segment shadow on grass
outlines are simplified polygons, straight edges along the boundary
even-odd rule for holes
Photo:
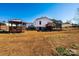
[[[64,31],[62,30],[46,30],[42,31],[44,30],[40,30],[36,32],[53,32],[60,31]]]
[[[0,31],[0,34],[4,34],[15,33],[22,33],[20,32],[14,32],[4,31]]]

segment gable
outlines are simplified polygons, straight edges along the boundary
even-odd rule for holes
[[[34,21],[37,22],[42,21],[42,22],[46,21],[47,22],[52,22],[49,18],[45,17],[41,17],[43,18],[38,18]]]

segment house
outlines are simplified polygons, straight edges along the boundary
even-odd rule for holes
[[[26,23],[21,21],[22,20],[16,19],[13,19],[9,20],[9,21],[4,23],[0,23],[0,31],[13,33],[17,33],[24,32],[24,31],[26,27]]]
[[[26,30],[36,30],[34,25],[32,24],[34,23],[28,23],[27,21],[26,26]]]
[[[68,28],[74,26],[70,23],[66,22],[62,24],[63,29],[64,28]]]
[[[8,31],[9,29],[9,28],[8,25],[7,27],[5,23],[1,22],[0,23],[0,31]]]
[[[35,23],[33,23],[37,31],[38,30],[47,30],[47,28],[62,28],[61,27],[62,22],[58,20],[47,18],[49,17],[40,17],[42,18],[38,18],[33,22]],[[47,25],[49,27],[46,28]]]
[[[51,19],[52,21],[52,26],[53,30],[62,30],[62,21],[61,20]]]
[[[24,31],[26,27],[26,23],[21,21],[22,20],[17,19],[13,19],[7,22],[10,24],[9,28],[9,32],[13,33],[17,33],[24,32]]]
[[[26,28],[27,28],[32,25],[34,24],[30,22],[27,22],[26,24]]]
[[[34,27],[35,25],[36,30],[44,30],[46,26],[46,24],[50,22],[51,23],[53,22],[47,17],[40,17],[42,18],[37,18],[33,23]]]

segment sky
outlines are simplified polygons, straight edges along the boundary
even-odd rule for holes
[[[37,18],[43,17],[46,16],[50,18],[56,18],[54,19],[65,21],[73,19],[77,13],[77,8],[79,8],[79,4],[77,3],[68,3],[70,4],[66,3],[0,3],[0,21],[7,21],[13,18],[23,19],[21,20],[28,22],[32,22]]]

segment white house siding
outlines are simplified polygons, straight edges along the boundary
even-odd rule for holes
[[[45,17],[41,17],[43,18],[39,18],[34,21],[34,26],[37,27],[45,27],[45,26],[48,22],[52,22],[49,18]],[[41,21],[41,24],[38,23]]]
[[[47,23],[52,22],[49,18],[45,17],[41,17],[41,18],[36,19],[33,24],[35,24],[33,25],[37,28],[36,29],[42,28],[43,30],[45,28]],[[41,25],[40,23],[41,20]]]

